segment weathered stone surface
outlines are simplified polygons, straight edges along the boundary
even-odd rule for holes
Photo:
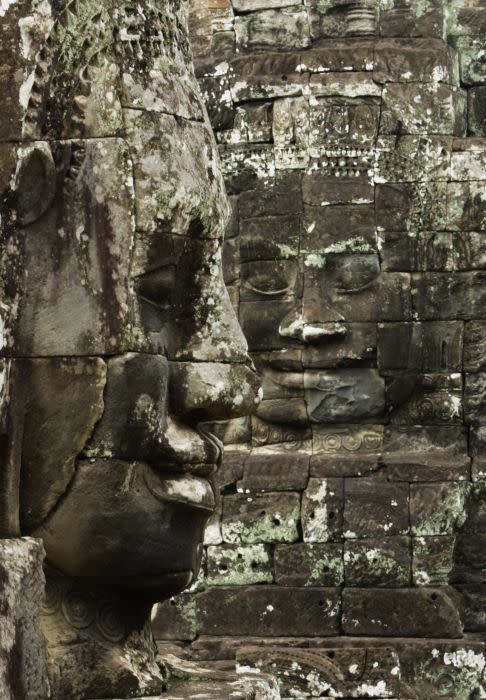
[[[449,374],[439,373],[414,374],[413,382],[398,375],[392,374],[386,378],[386,402],[392,424],[421,424],[462,423],[462,397],[463,393],[462,376],[459,372]]]
[[[383,91],[383,110],[380,127],[380,133],[385,134],[397,133],[398,124],[402,125],[399,132],[409,134],[442,134],[460,136],[464,135],[465,129],[465,113],[466,109],[465,92],[459,88],[435,82],[423,84],[388,82]],[[441,103],[441,111],[434,109],[434,104]]]
[[[485,172],[486,162],[486,143],[484,139],[477,139],[468,138],[464,139],[454,139],[453,144],[453,150],[451,158],[451,179],[459,181],[480,181],[486,178]]]
[[[304,86],[308,79],[296,70],[300,62],[300,54],[291,52],[279,53],[271,52],[269,53],[259,53],[255,55],[237,57],[231,61],[231,94],[235,102],[244,102],[248,100],[255,100],[298,95],[302,94]]]
[[[96,424],[103,412],[103,394],[106,383],[106,365],[101,358],[71,358],[22,359],[21,364],[21,377],[27,392],[23,433],[20,510],[24,527],[30,531],[41,524],[63,496],[75,473],[75,460],[86,446]],[[65,421],[69,421],[69,433],[67,433]]]
[[[287,586],[338,586],[343,584],[344,580],[343,549],[341,544],[302,543],[291,545],[277,545],[274,552],[275,581],[278,585]]]
[[[112,354],[131,343],[130,332],[134,322],[133,309],[135,300],[129,284],[130,249],[133,244],[132,218],[134,193],[129,153],[123,140],[90,139],[85,141],[58,142],[51,146],[42,141],[20,147],[15,187],[20,226],[10,241],[17,254],[9,256],[11,297],[18,293],[15,332],[2,351],[24,355],[45,356]],[[103,282],[107,273],[111,281],[109,287]],[[35,177],[40,172],[41,183],[36,184]],[[56,170],[60,170],[58,185],[56,181]]]
[[[297,493],[276,492],[261,494],[240,494],[224,496],[223,501],[223,517],[222,526],[223,540],[228,543],[254,544],[262,542],[292,542],[297,541],[298,537],[297,525],[300,514],[300,499]]]
[[[294,619],[293,633],[298,636],[336,635],[338,630],[338,617],[340,610],[340,591],[335,588],[306,588],[259,586],[244,589],[219,587],[208,589],[197,598],[197,615],[200,629],[203,634],[226,634],[278,636],[288,629],[288,618],[290,614]]]
[[[432,637],[455,638],[462,636],[462,628],[457,611],[452,599],[445,590],[436,588],[418,589],[368,589],[348,588],[343,591],[343,629],[345,634],[358,636],[411,637]]]
[[[486,230],[486,201],[484,181],[477,181],[472,179],[465,182],[450,182],[447,186],[447,228],[456,231],[481,231]]]
[[[298,452],[289,453],[279,449],[265,448],[255,448],[246,461],[243,479],[238,482],[238,488],[244,492],[251,491],[269,491],[277,489],[283,491],[301,490],[305,488],[308,479],[310,455]]]
[[[281,445],[283,449],[294,453],[301,449],[311,449],[312,429],[308,426],[301,427],[293,425],[287,426],[268,423],[253,415],[252,420],[252,444],[256,448],[269,445]]]
[[[314,422],[350,422],[364,418],[371,419],[381,415],[384,410],[384,381],[375,370],[347,370],[343,369],[335,371],[321,371],[309,370],[304,372],[304,380],[305,394],[310,420]]]
[[[320,46],[316,46],[305,52],[305,69],[312,73],[341,72],[347,71],[358,72],[372,71],[373,67],[374,53],[374,45],[365,39],[361,40],[353,40],[352,45],[352,53],[350,53],[349,46],[346,42],[334,40],[330,43]],[[333,35],[333,39],[337,38]]]
[[[20,700],[43,700],[49,696],[49,687],[47,671],[45,641],[39,627],[39,616],[44,600],[44,587],[45,581],[42,566],[44,558],[44,552],[41,541],[30,538],[18,538],[0,540],[0,574],[2,582],[2,593],[1,604],[2,618],[0,642],[0,693],[5,699]]]
[[[343,334],[329,337],[325,344],[317,347],[308,346],[303,349],[302,360],[305,367],[311,369],[326,369],[347,367],[361,361],[368,361],[373,359],[376,353],[376,344],[377,328],[375,323],[353,323],[351,324],[342,324]]]
[[[396,5],[383,7],[380,13],[380,32],[382,36],[391,37],[436,37],[441,38],[443,35],[446,16],[445,9],[441,0],[431,0],[425,9],[415,5]]]
[[[382,466],[380,456],[371,454],[367,455],[353,454],[352,452],[349,454],[332,456],[324,454],[312,455],[310,462],[310,475],[313,477],[346,477],[365,476],[380,471]]]
[[[465,414],[467,419],[473,424],[484,423],[486,418],[486,375],[482,372],[469,375],[466,380],[465,393]]]
[[[300,222],[297,214],[279,216],[257,217],[246,219],[242,219],[240,225],[240,253],[242,261],[253,260],[263,260],[286,259],[294,257],[298,250],[299,240]]]
[[[470,633],[483,635],[486,630],[486,618],[485,614],[486,588],[483,584],[456,584],[455,586],[460,598],[460,611],[465,630]]]
[[[459,322],[433,322],[429,323],[400,323],[378,324],[378,365],[381,370],[395,369],[416,370],[460,370],[462,366],[463,332],[463,324]],[[464,342],[466,353],[467,342],[465,338]]]
[[[302,498],[302,510],[301,517],[304,542],[324,542],[340,540],[342,537],[344,496],[342,479],[319,479],[311,478]]]
[[[374,179],[376,183],[395,182],[444,181],[450,177],[451,169],[450,165],[451,161],[452,137],[442,136],[420,136],[400,135],[399,137],[387,136],[380,136],[377,142],[377,149],[374,173]]]
[[[416,537],[412,538],[413,553],[412,566],[412,577],[414,585],[431,586],[444,586],[449,584],[449,577],[454,565],[453,557],[454,553],[455,538],[447,535],[439,536]]]
[[[479,319],[483,316],[484,300],[483,296],[484,284],[484,273],[479,271],[448,274],[435,273],[431,272],[426,275],[420,274],[412,275],[412,294],[413,304],[417,315],[420,320],[460,320]]]
[[[452,83],[454,79],[454,69],[453,54],[443,41],[438,39],[412,39],[406,38],[378,42],[375,46],[373,77],[379,83],[402,82],[417,82],[421,83],[434,82]]]
[[[473,692],[482,692],[484,664],[484,648],[481,642],[466,640],[454,642],[440,641],[436,640],[415,642],[410,639],[410,642],[400,643],[397,650],[400,658],[401,674],[406,689],[412,688],[417,692],[421,692],[430,696],[438,691],[442,696],[457,700]]]
[[[332,697],[391,697],[400,685],[398,678],[400,669],[398,657],[393,650],[385,647],[381,649],[337,648],[330,647],[303,649],[282,646],[264,647],[243,646],[237,653],[237,661],[240,666],[254,668],[260,671],[271,670],[277,677],[282,692],[288,697]]]
[[[385,468],[388,481],[419,482],[466,481],[470,478],[471,462],[470,456],[465,455],[459,455],[436,449],[432,449],[429,453],[417,452],[405,454],[383,454],[379,461],[379,465]]]
[[[272,563],[273,557],[272,551],[268,546],[260,544],[253,545],[225,545],[208,547],[207,568],[207,575],[206,579],[207,585],[250,585],[260,583],[273,583]]]
[[[294,398],[290,399],[277,399],[263,400],[256,411],[258,418],[269,423],[294,425],[304,427],[308,422],[308,412],[306,403],[304,398]]]
[[[267,9],[247,15],[237,17],[235,21],[235,27],[237,43],[240,47],[248,49],[259,49],[264,48],[273,49],[277,48],[296,49],[309,46],[310,42],[308,19],[307,14],[304,10],[290,7],[276,10],[272,9]]]
[[[344,537],[348,539],[398,535],[407,534],[409,530],[409,519],[408,510],[409,506],[408,489],[407,484],[389,483],[378,477],[377,479],[369,478],[351,478],[345,480],[344,490]]]
[[[467,446],[466,435],[464,426],[385,426],[383,433],[383,449],[387,456],[394,453],[417,454],[422,455],[436,452],[437,456],[441,454],[445,457],[449,455],[453,458],[459,456],[464,457],[467,453]]]
[[[100,457],[133,458],[145,456],[148,460],[157,446],[167,420],[167,392],[169,369],[168,361],[164,357],[134,353],[130,353],[108,360],[102,377],[106,374],[106,390],[103,397],[103,413],[84,451],[86,457]],[[144,427],[152,415],[157,417],[151,430],[147,431]],[[204,461],[204,450],[201,449],[201,461]]]
[[[48,647],[46,655],[52,698],[155,696],[165,689],[149,624],[151,603],[178,593],[191,583],[193,593],[203,585],[197,574],[202,559],[205,524],[217,504],[213,476],[221,457],[221,443],[200,423],[247,414],[258,402],[256,378],[233,308],[239,299],[238,226],[225,254],[232,296],[225,288],[222,267],[222,239],[229,213],[216,147],[193,71],[184,3],[80,3],[22,2],[1,3],[2,113],[0,119],[1,321],[0,416],[2,463],[1,536],[30,532],[40,535],[46,550],[47,600],[40,622]],[[40,648],[24,649],[37,615],[35,590],[17,602],[16,640],[4,639],[17,659],[9,659],[13,698],[48,696],[43,681],[29,665],[42,660]],[[2,577],[9,607],[9,581],[23,563],[20,553]],[[231,12],[220,3],[219,32],[230,32]],[[39,584],[37,572],[25,573],[23,583]],[[228,71],[226,77],[227,107],[232,109]],[[186,638],[198,633],[186,620]]]
[[[196,619],[195,615],[196,609],[196,601],[193,594],[183,594],[157,604],[152,611],[152,627],[154,635],[157,639],[192,641],[197,635]]]
[[[382,425],[370,424],[365,426],[347,425],[326,426],[322,425],[313,426],[313,456],[338,457],[354,457],[367,459],[370,455],[374,456],[381,451],[383,445],[384,429]]]
[[[412,484],[410,488],[410,515],[412,534],[422,536],[442,535],[451,534],[464,523],[466,517],[465,508],[465,500],[469,485],[461,483],[446,482],[431,484]]]
[[[313,206],[323,206],[349,204],[362,204],[373,201],[373,188],[371,184],[363,179],[341,178],[337,180],[325,171],[315,170],[317,171],[304,175],[302,182],[302,195],[304,203]]]
[[[447,192],[446,183],[438,181],[418,185],[412,183],[378,184],[376,190],[376,198],[375,203],[377,225],[384,230],[401,232],[408,231],[415,232],[419,230],[439,230],[445,228],[447,212]]]
[[[466,372],[476,372],[486,369],[486,362],[485,358],[486,348],[486,322],[482,321],[471,321],[464,324],[464,368]]]
[[[163,653],[159,659],[160,664],[168,671],[169,681],[169,700],[187,698],[213,698],[221,700],[228,698],[236,700],[279,700],[280,696],[276,680],[268,674],[262,674],[258,677],[244,672],[237,673],[233,671],[205,668],[192,662],[169,653]]]
[[[346,586],[373,587],[407,587],[410,582],[411,557],[409,537],[398,537],[387,537],[376,539],[346,540],[344,547],[344,578]]]
[[[486,86],[478,86],[468,90],[468,124],[470,131],[473,136],[482,137],[486,137],[486,130],[485,126],[486,120]]]

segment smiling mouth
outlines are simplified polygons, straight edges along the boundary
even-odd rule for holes
[[[172,469],[167,463],[159,472],[156,465],[145,473],[144,480],[152,495],[162,502],[171,502],[212,513],[216,506],[215,488],[213,480],[215,474],[222,461],[223,453],[223,443],[203,425],[198,425],[196,433],[201,437],[205,444],[208,461],[203,463],[175,464]]]

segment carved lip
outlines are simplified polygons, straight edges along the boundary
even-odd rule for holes
[[[215,435],[211,432],[203,425],[199,424],[198,428],[198,432],[208,445],[211,449],[207,451],[210,452],[212,458],[211,461],[213,463],[219,468],[221,464],[224,450],[224,446],[221,440]]]
[[[209,480],[203,478],[190,475],[179,475],[161,476],[157,474],[151,469],[145,472],[144,479],[147,487],[154,497],[163,502],[170,502],[188,506],[196,509],[208,511],[210,514],[214,511],[216,504],[214,490],[213,486]]]

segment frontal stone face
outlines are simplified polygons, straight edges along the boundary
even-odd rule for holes
[[[484,635],[484,581],[480,575],[484,523],[464,531],[475,508],[474,488],[485,479],[486,411],[484,300],[485,240],[484,40],[486,13],[480,2],[344,0],[259,1],[189,2],[196,69],[220,152],[232,213],[222,261],[232,300],[262,382],[263,398],[250,422],[216,426],[227,447],[221,483],[222,513],[212,521],[207,546],[265,547],[273,580],[267,584],[278,601],[283,587],[301,591],[339,585],[343,602],[337,648],[352,654],[342,673],[353,675],[356,686],[335,685],[314,665],[315,674],[298,668],[298,656],[273,657],[285,697],[295,694],[462,700],[469,694],[485,694],[480,681],[485,661],[459,661],[462,633]],[[221,589],[212,565],[210,576],[194,594],[214,622],[208,635],[218,635]],[[225,639],[193,641],[192,652],[232,656],[243,628],[220,623]],[[361,669],[359,654],[365,649],[369,659],[391,641],[400,658],[392,675],[379,665],[372,681]],[[252,585],[264,577],[257,561],[253,573],[237,559],[234,570],[246,574],[234,582],[234,601],[255,595]],[[302,639],[298,619],[289,613],[279,646],[313,646]],[[270,631],[262,629],[259,648],[273,644]],[[457,639],[445,652],[438,642],[442,634]],[[406,654],[395,637],[411,639]],[[194,634],[209,629],[197,621]],[[266,668],[255,651],[255,667]],[[425,649],[419,639],[432,639]]]

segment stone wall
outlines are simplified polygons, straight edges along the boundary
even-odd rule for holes
[[[375,649],[386,643],[399,650],[402,669],[429,685],[417,697],[469,698],[485,665],[476,642],[485,634],[486,442],[486,8],[473,0],[380,0],[191,0],[191,26],[197,72],[217,139],[234,215],[226,239],[225,278],[265,390],[256,416],[214,427],[227,446],[221,473],[221,505],[206,534],[206,556],[199,580],[191,591],[159,607],[155,628],[160,639],[191,642],[191,652],[203,658],[230,658],[238,649],[243,663],[256,657],[241,652],[241,638],[263,644],[334,648]]]

